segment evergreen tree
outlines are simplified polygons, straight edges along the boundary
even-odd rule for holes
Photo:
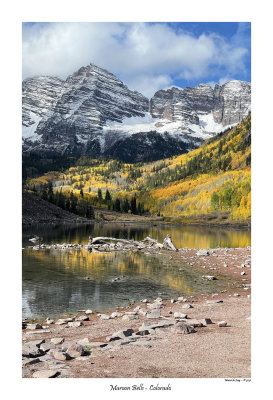
[[[119,198],[116,198],[114,203],[113,208],[115,211],[120,212],[121,210],[120,206],[120,202]]]
[[[112,199],[110,192],[107,190],[109,189],[106,190],[105,199],[107,201],[111,201]]]
[[[103,198],[102,197],[102,193],[101,189],[98,189],[98,198],[100,202]]]
[[[94,219],[95,216],[93,207],[92,206],[88,204],[87,206],[86,213],[86,218],[90,219]]]
[[[136,197],[133,197],[130,202],[130,208],[132,213],[135,214],[136,214],[137,209],[136,206]]]
[[[51,182],[49,182],[48,185],[48,201],[53,203],[54,201],[53,186]]]
[[[130,206],[127,197],[124,201],[123,203],[122,201],[122,207],[121,207],[123,212],[126,213],[128,213],[129,209]]]

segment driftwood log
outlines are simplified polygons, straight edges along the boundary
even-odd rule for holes
[[[173,243],[170,235],[167,235],[162,244],[148,236],[144,240],[138,241],[108,237],[94,237],[96,238],[89,237],[89,241],[87,245],[77,244],[69,244],[65,243],[61,244],[53,244],[49,245],[45,244],[41,244],[33,246],[31,246],[33,250],[47,249],[76,250],[85,249],[90,252],[92,251],[97,252],[127,251],[134,250],[143,250],[148,249],[159,250],[163,249],[164,250],[176,251],[178,250]]]
[[[97,237],[95,238],[89,237],[88,250],[90,251],[95,250],[99,250],[103,251],[108,250],[118,250],[143,249],[147,248],[160,249],[168,250],[177,251],[177,249],[173,243],[170,235],[167,235],[162,244],[156,240],[149,237],[149,236],[142,240],[138,241],[123,239],[107,237]]]

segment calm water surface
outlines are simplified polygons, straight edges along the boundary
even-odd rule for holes
[[[250,231],[246,230],[223,229],[186,226],[162,226],[118,224],[97,224],[86,226],[33,227],[23,231],[23,317],[53,317],[66,312],[74,312],[80,309],[107,310],[113,309],[116,305],[123,306],[132,300],[138,301],[144,298],[154,299],[159,296],[167,298],[184,294],[205,293],[210,293],[227,286],[228,282],[224,279],[212,282],[207,282],[202,279],[202,273],[194,271],[186,264],[182,262],[179,266],[167,255],[154,255],[137,252],[128,252],[100,254],[87,252],[83,249],[78,251],[69,250],[65,251],[51,249],[34,251],[28,248],[32,243],[28,240],[35,235],[39,235],[44,243],[78,243],[87,244],[89,236],[108,236],[141,240],[148,235],[162,242],[167,233],[171,233],[174,244],[178,247],[201,248],[230,247],[244,247],[250,245]],[[111,281],[118,276],[123,276],[122,280],[115,282]]]

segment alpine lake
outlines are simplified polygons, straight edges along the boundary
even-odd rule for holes
[[[141,240],[148,236],[162,243],[167,234],[171,235],[174,245],[178,248],[193,248],[200,249],[223,247],[233,248],[240,247],[246,247],[251,245],[251,233],[249,229],[242,229],[196,226],[123,223],[95,223],[93,224],[34,226],[23,229],[22,272],[22,296],[23,318],[38,318],[55,317],[65,313],[72,313],[82,309],[91,309],[95,311],[114,310],[116,306],[127,306],[133,301],[137,302],[145,298],[154,299],[159,296],[166,299],[186,295],[194,295],[204,293],[214,293],[227,287],[228,283],[228,277],[214,281],[205,281],[202,277],[202,271],[198,271],[183,260],[173,260],[170,254],[166,252],[152,253],[140,251],[126,251],[103,253],[89,252],[84,249],[77,250],[43,249],[34,250],[29,247],[36,243],[32,243],[29,239],[36,235],[40,238],[39,243],[49,244],[66,243],[87,244],[89,237],[103,236],[127,239]]]

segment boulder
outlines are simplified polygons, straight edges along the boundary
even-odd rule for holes
[[[85,312],[87,315],[92,314],[93,314],[93,311],[90,309],[86,310]]]

